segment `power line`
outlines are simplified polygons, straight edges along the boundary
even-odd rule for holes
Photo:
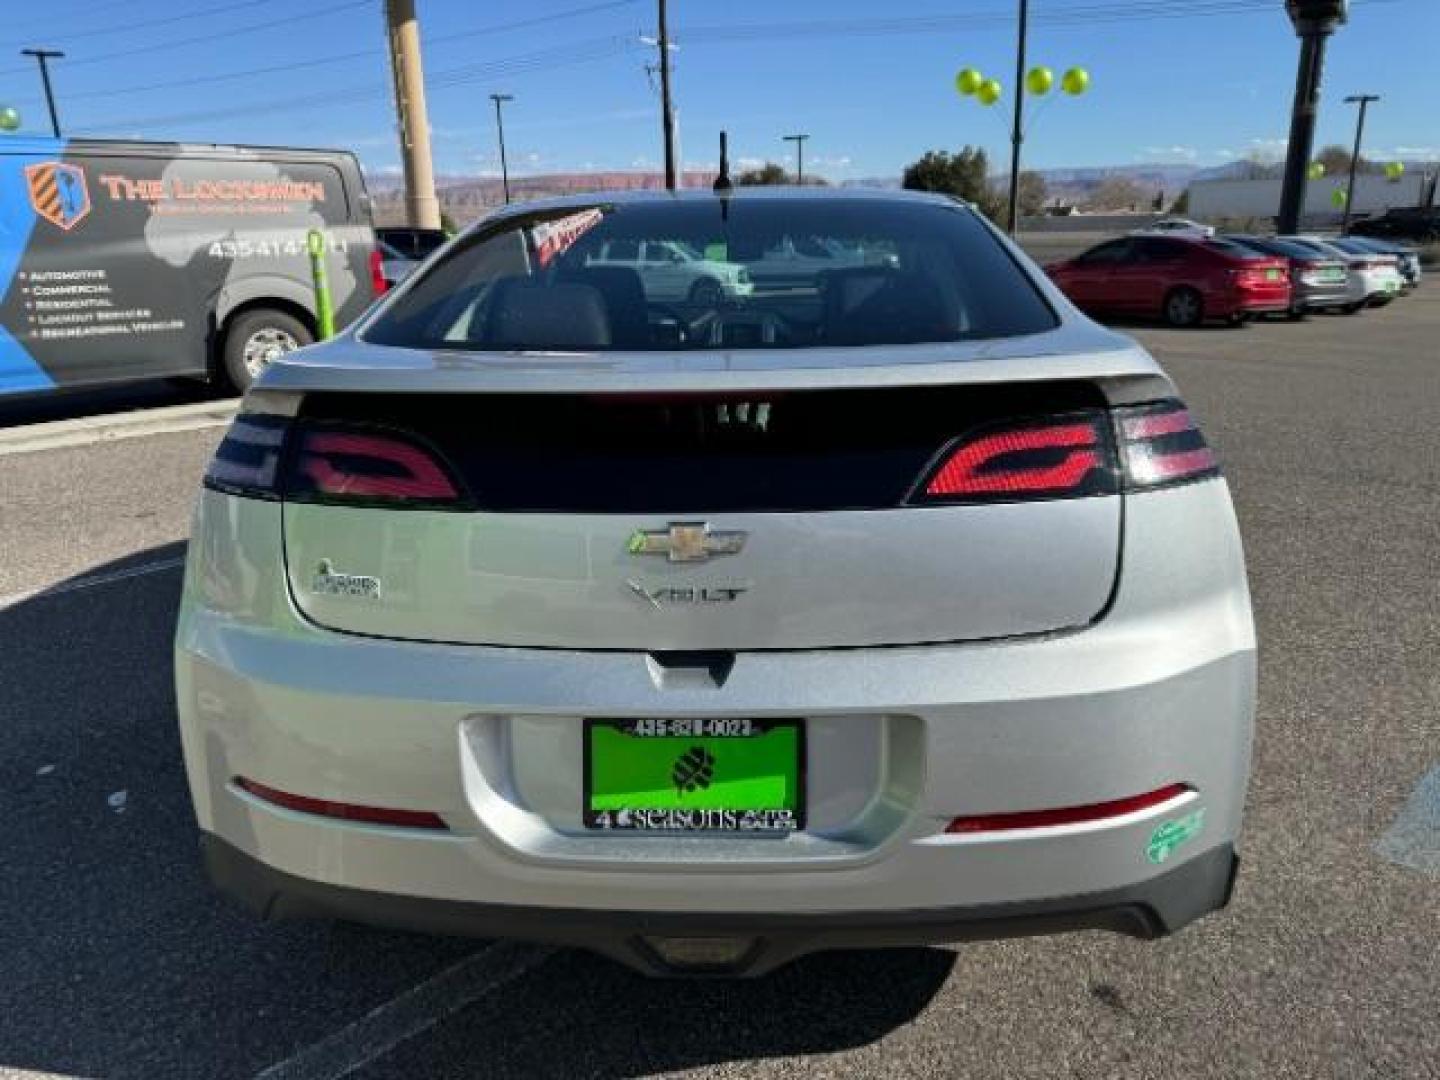
[[[360,59],[375,59],[375,49],[366,49],[261,67],[186,78],[126,86],[108,87],[102,90],[67,94],[67,101],[117,97],[122,95],[198,86],[266,75],[285,73]],[[492,35],[634,5],[642,0],[608,0],[545,15],[484,26],[449,34],[426,45],[427,54],[460,41],[484,35]]]
[[[305,21],[317,17],[354,9],[373,6],[373,0],[350,0],[342,3],[296,15],[290,15],[261,22],[248,24],[223,31],[137,46],[122,50],[72,60],[67,64],[67,68],[100,63],[119,58],[130,59],[138,55],[153,53],[195,44],[208,44],[242,35]],[[0,75],[26,70],[22,68],[0,70]]]
[[[468,65],[437,71],[427,77],[427,89],[434,90],[596,60],[623,53],[637,47],[630,37],[605,37],[558,47],[487,63]],[[296,111],[341,101],[360,101],[387,97],[389,88],[370,83],[330,89],[320,93],[254,102],[215,110],[108,121],[84,126],[85,130],[136,130],[248,116]]]
[[[150,27],[173,24],[180,22],[193,22],[198,18],[275,3],[277,0],[232,0],[232,2],[216,7],[190,11],[183,14],[114,24],[73,32],[65,32],[57,36],[52,33],[47,36],[66,44],[84,38],[129,32]],[[22,43],[25,39],[17,38],[1,42],[0,45],[8,46]],[[56,23],[53,19],[49,25],[52,29]]]
[[[791,44],[796,36],[814,37],[883,36],[942,32],[991,24],[1006,25],[1015,21],[1013,9],[955,15],[893,18],[821,19],[756,24],[702,25],[683,27],[679,30],[691,44],[759,40]],[[1143,22],[1182,18],[1245,14],[1275,15],[1275,8],[1268,4],[1258,5],[1255,0],[1154,0],[1143,5],[1112,3],[1052,9],[1033,16],[1034,22],[1052,26],[1089,25],[1100,23]],[[1397,3],[1403,0],[1351,0],[1355,7]]]

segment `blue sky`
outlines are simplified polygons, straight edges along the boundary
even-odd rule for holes
[[[17,50],[30,44],[66,50],[53,69],[63,125],[73,134],[349,147],[373,170],[394,169],[397,159],[379,0],[46,0],[43,16],[31,5],[1,26],[0,103],[20,108],[28,132],[48,129],[37,74]],[[787,160],[786,133],[807,131],[806,167],[839,179],[888,176],[927,149],[982,144],[997,160],[1006,153],[1008,103],[987,110],[950,89],[954,71],[969,64],[1013,84],[1014,0],[670,0],[682,157],[694,168],[714,163],[717,130],[729,128],[733,158]],[[1147,162],[1219,164],[1236,156],[1283,154],[1298,47],[1280,0],[1032,0],[1031,58],[1057,71],[1078,63],[1092,72],[1092,90],[1081,99],[1057,96],[1033,116],[1025,164],[1043,168]],[[437,169],[445,173],[486,174],[497,170],[490,91],[513,93],[505,121],[513,171],[654,168],[661,159],[657,99],[645,69],[656,53],[639,40],[654,28],[655,0],[420,0]],[[1440,160],[1440,84],[1433,53],[1440,36],[1440,0],[1352,0],[1351,20],[1331,42],[1317,144],[1351,141],[1355,113],[1339,99],[1360,90],[1385,96],[1371,111],[1365,145],[1372,156]]]

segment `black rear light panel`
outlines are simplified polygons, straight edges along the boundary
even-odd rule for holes
[[[1093,383],[1058,382],[1045,384],[716,394],[393,395],[317,394],[306,397],[300,423],[340,427],[358,423],[409,432],[437,452],[478,509],[508,512],[619,513],[766,512],[893,508],[904,504],[941,452],[969,431],[990,429],[1012,417],[1099,415],[1106,402]],[[1098,486],[1074,494],[1099,493]]]

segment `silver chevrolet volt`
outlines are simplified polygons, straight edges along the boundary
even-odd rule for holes
[[[1226,904],[1234,881],[1255,704],[1255,639],[1237,523],[1216,458],[1170,380],[1138,344],[1088,321],[973,207],[935,195],[757,189],[567,199],[514,206],[470,228],[338,339],[280,357],[248,395],[206,474],[194,521],[176,642],[178,713],[205,861],[214,884],[266,918],[316,917],[589,947],[651,974],[757,974],[818,948],[902,945],[1093,928],[1156,939]],[[744,269],[778,249],[809,251],[805,269],[738,295],[707,288],[666,304],[649,299],[644,261],[616,266],[613,251],[644,246]]]

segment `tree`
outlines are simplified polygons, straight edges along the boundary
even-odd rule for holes
[[[736,184],[743,186],[782,185],[790,183],[790,178],[782,166],[772,162],[768,162],[760,168],[743,171],[736,177]]]
[[[1133,209],[1146,199],[1144,192],[1134,181],[1122,176],[1113,176],[1104,180],[1091,194],[1086,202],[1087,208],[1095,210],[1110,210]]]
[[[1323,166],[1327,177],[1347,177],[1352,159],[1351,153],[1341,145],[1329,145],[1320,150],[1314,160]],[[1381,173],[1384,167],[1361,156],[1357,168],[1357,173],[1364,174]]]
[[[1170,213],[1177,215],[1187,214],[1189,212],[1190,192],[1187,187],[1170,207]]]
[[[1036,216],[1042,214],[1048,197],[1048,186],[1044,178],[1040,173],[1032,171],[1023,171],[1019,174],[1018,197],[1020,213],[1025,216]]]
[[[971,201],[992,220],[999,220],[1003,212],[1002,199],[989,185],[987,154],[983,149],[967,146],[955,154],[944,151],[928,151],[917,161],[905,167],[902,184],[906,189],[944,193]]]

